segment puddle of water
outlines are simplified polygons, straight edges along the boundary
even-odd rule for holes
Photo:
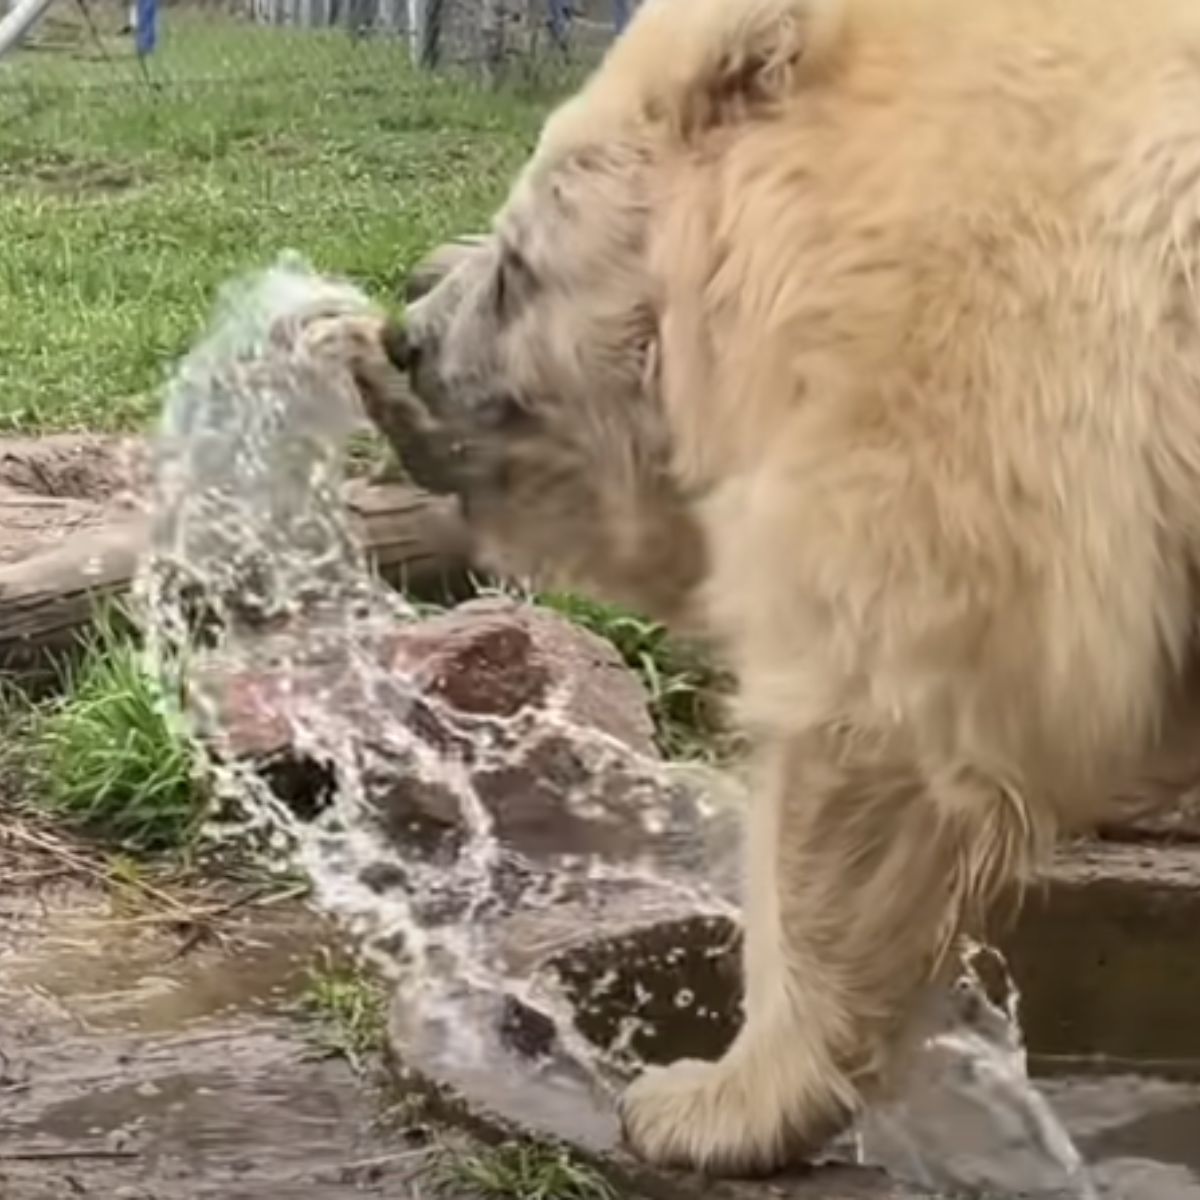
[[[50,995],[85,1017],[90,1030],[152,1033],[176,1031],[220,1015],[232,1015],[270,1009],[299,996],[305,986],[314,950],[314,932],[327,932],[308,915],[259,915],[252,925],[244,923],[230,929],[238,939],[235,958],[213,945],[199,945],[180,958],[177,938],[155,936],[144,924],[120,924],[98,904],[85,910],[66,909],[45,927],[36,943],[1,959],[6,991],[24,990]]]
[[[1200,1200],[1200,1084],[1178,1081],[1165,1081],[1144,1075],[1122,1074],[1096,1078],[1061,1077],[1043,1081],[1043,1089],[1074,1134],[1080,1151],[1092,1166],[1094,1176],[1103,1185],[1103,1194],[1126,1200]]]
[[[682,859],[662,836],[679,817],[648,789],[638,852],[612,858],[590,853],[519,855],[499,842],[465,757],[501,771],[529,727],[528,715],[471,719],[443,710],[387,657],[388,636],[415,615],[399,596],[375,583],[352,536],[339,498],[341,441],[354,424],[357,403],[349,380],[309,350],[298,332],[305,312],[364,313],[368,302],[352,288],[321,280],[293,261],[227,292],[211,333],[185,361],[168,396],[157,463],[152,556],[137,588],[152,628],[152,661],[187,687],[192,721],[218,753],[227,744],[219,693],[185,647],[202,611],[208,644],[200,661],[272,673],[274,711],[299,754],[327,770],[332,794],[320,810],[297,815],[247,765],[225,761],[218,769],[239,832],[257,835],[309,872],[321,907],[337,916],[400,987],[393,1028],[406,1050],[504,1111],[590,1141],[612,1142],[612,1093],[640,1061],[718,1049],[737,1008],[721,958],[728,948],[664,933],[667,943],[630,957],[628,940],[614,942],[607,966],[603,947],[559,953],[560,972],[530,971],[529,937],[545,951],[556,944],[548,926],[601,931],[619,897],[668,897],[668,908],[717,921],[732,914],[731,900],[704,884],[708,864]],[[1003,1038],[967,1037],[961,1024],[930,1044],[929,1069],[948,1052],[961,1067],[957,1098],[970,1097],[986,1131],[962,1171],[912,1107],[892,1122],[909,1145],[890,1162],[921,1182],[1015,1175],[1040,1187],[1053,1172],[1070,1195],[1089,1195],[1075,1175],[1072,1141],[1025,1078],[1023,1055]],[[382,832],[371,781],[399,758],[408,777],[450,799],[460,837],[450,852],[431,852],[427,838],[398,839]],[[574,724],[552,705],[533,715],[594,763],[615,752],[609,739]],[[412,733],[417,706],[432,710],[459,735],[458,748],[435,748]],[[594,799],[582,785],[564,803],[584,823],[595,818]],[[383,866],[402,887],[372,887]],[[661,766],[644,762],[645,778],[667,782]],[[698,829],[713,817],[696,796]]]
[[[330,929],[297,903],[247,914],[237,922],[229,948],[197,947],[184,958],[173,955],[179,937],[143,927],[136,933],[106,917],[102,897],[52,896],[30,920],[33,936],[4,954],[0,967],[0,1195],[13,1200],[59,1200],[74,1195],[106,1200],[231,1200],[243,1196],[346,1198],[362,1194],[359,1161],[380,1160],[370,1179],[394,1167],[396,1196],[405,1195],[403,1139],[378,1126],[379,1102],[343,1062],[313,1051],[306,1024],[291,1015],[313,957]]]

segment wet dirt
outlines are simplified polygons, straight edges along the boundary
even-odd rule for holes
[[[321,1054],[296,1006],[315,952],[327,940],[330,929],[299,901],[255,910],[222,926],[224,944],[188,945],[179,931],[144,915],[114,913],[111,900],[97,888],[53,883],[34,889],[7,889],[0,896],[0,1191],[5,1200],[64,1200],[75,1195],[117,1200],[282,1200],[371,1196],[395,1198],[429,1195],[419,1176],[426,1154],[386,1120],[386,1096],[364,1083],[345,1061]]]
[[[161,914],[115,907],[111,896],[48,863],[11,865],[0,858],[0,1195],[7,1200],[63,1200],[76,1195],[118,1200],[339,1200],[353,1196],[420,1198],[434,1194],[422,1169],[428,1156],[385,1111],[398,1096],[366,1085],[345,1062],[316,1053],[296,1005],[316,950],[338,939],[332,927],[297,900],[230,915],[221,940],[194,943]],[[1108,846],[1067,853],[1004,945],[1022,988],[1032,1072],[1088,1162],[1104,1200],[1200,1200],[1200,1063],[1194,1014],[1200,1011],[1200,977],[1192,953],[1200,908],[1200,848]],[[612,1040],[630,1013],[646,1019],[641,1046],[652,1059],[718,1054],[730,1035],[737,982],[734,934],[718,921],[665,920],[649,932],[633,918],[606,941],[583,948],[578,937],[556,960],[569,985],[591,997],[579,1025],[598,1044]],[[627,1196],[816,1200],[932,1200],[853,1163],[852,1147],[843,1141],[817,1170],[767,1183],[704,1183],[648,1171],[617,1150],[613,1110],[573,1082],[514,1068],[513,1044],[536,1047],[538,1032],[509,1012],[493,1069],[467,1082],[465,1107],[446,1106],[445,1115],[491,1137],[525,1129],[563,1135],[596,1158]],[[537,923],[514,935],[522,944],[549,936]]]
[[[314,954],[335,932],[302,903],[290,901],[230,918],[223,943],[190,945],[168,921],[118,909],[102,890],[49,873],[38,887],[10,886],[0,897],[0,1194],[8,1200],[58,1200],[77,1195],[119,1200],[338,1200],[352,1196],[417,1197],[433,1195],[421,1171],[426,1152],[384,1117],[387,1096],[365,1085],[344,1062],[317,1054],[295,1007]],[[1069,1129],[1106,1200],[1195,1200],[1200,1197],[1200,1073],[1192,1014],[1200,1010],[1200,980],[1188,955],[1200,900],[1197,851],[1106,848],[1066,859],[1006,947],[1025,991],[1031,1063],[1041,1088]],[[730,930],[716,922],[676,922],[616,934],[598,949],[561,956],[563,974],[593,996],[580,1025],[599,1043],[616,1035],[619,1014],[637,1013],[671,1037],[644,1043],[651,1057],[718,1053],[733,1029],[726,1018],[737,984]],[[922,1195],[851,1164],[852,1148],[842,1143],[819,1170],[769,1184],[704,1184],[647,1171],[616,1150],[612,1110],[563,1081],[539,1080],[505,1060],[468,1096],[465,1110],[447,1113],[492,1136],[523,1127],[564,1135],[599,1158],[627,1195],[892,1200]],[[588,985],[606,975],[607,1008]],[[11,884],[40,874],[25,869],[4,871]]]

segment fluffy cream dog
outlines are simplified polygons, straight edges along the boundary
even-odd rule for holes
[[[817,1145],[846,1121],[885,1073],[918,992],[939,974],[956,933],[979,924],[998,895],[1027,878],[1063,830],[1087,827],[1169,730],[1194,645],[1200,523],[1200,5],[1177,0],[649,0],[588,83],[552,117],[491,234],[411,310],[407,335],[366,325],[324,330],[352,360],[370,408],[422,480],[459,494],[488,554],[503,567],[597,590],[717,637],[740,678],[740,716],[756,747],[757,788],[748,816],[744,1028],[719,1063],[683,1062],[643,1075],[622,1100],[628,1138],[647,1159],[723,1173],[768,1169]],[[418,400],[397,387],[396,364],[409,369]]]

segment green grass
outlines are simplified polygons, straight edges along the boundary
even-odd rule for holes
[[[384,993],[379,983],[355,966],[335,962],[326,954],[310,970],[308,983],[300,1004],[312,1023],[312,1041],[323,1054],[344,1058],[356,1071],[362,1071],[368,1059],[383,1050],[386,1037],[386,1006]]]
[[[469,1194],[484,1200],[617,1200],[617,1194],[602,1176],[561,1149],[532,1142],[511,1142],[473,1153],[458,1152],[447,1156],[439,1163],[437,1171],[438,1182],[446,1189],[466,1189]]]
[[[179,707],[145,665],[139,651],[110,614],[103,614],[81,656],[66,672],[61,696],[30,713],[27,723],[32,800],[88,835],[138,855],[182,850],[192,841],[205,815],[208,794],[196,751],[184,728]]]
[[[711,758],[718,749],[721,729],[716,710],[725,679],[699,650],[672,637],[664,626],[618,607],[572,594],[546,593],[534,597],[535,602],[550,608],[613,644],[626,664],[640,677],[647,691],[659,748],[666,758],[681,760]]]
[[[157,412],[157,390],[170,366],[200,330],[223,281],[269,264],[284,249],[297,249],[318,269],[351,277],[380,300],[394,296],[411,263],[448,236],[484,227],[531,147],[550,98],[483,89],[411,68],[400,43],[352,42],[344,33],[301,33],[269,29],[171,7],[164,12],[163,46],[149,67],[164,86],[148,88],[129,56],[127,39],[109,44],[110,61],[86,61],[59,51],[26,51],[6,60],[0,73],[0,329],[0,433],[76,428],[115,430],[141,427]]]

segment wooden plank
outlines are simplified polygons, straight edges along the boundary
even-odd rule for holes
[[[149,525],[147,517],[136,514],[72,536],[53,549],[0,569],[0,672],[9,677],[44,674],[56,656],[70,649],[92,622],[98,600],[127,593],[147,544]],[[466,595],[470,589],[469,538],[452,499],[434,497],[407,484],[371,484],[356,480],[347,484],[346,497],[353,526],[375,568],[384,579],[420,599],[447,600]]]

